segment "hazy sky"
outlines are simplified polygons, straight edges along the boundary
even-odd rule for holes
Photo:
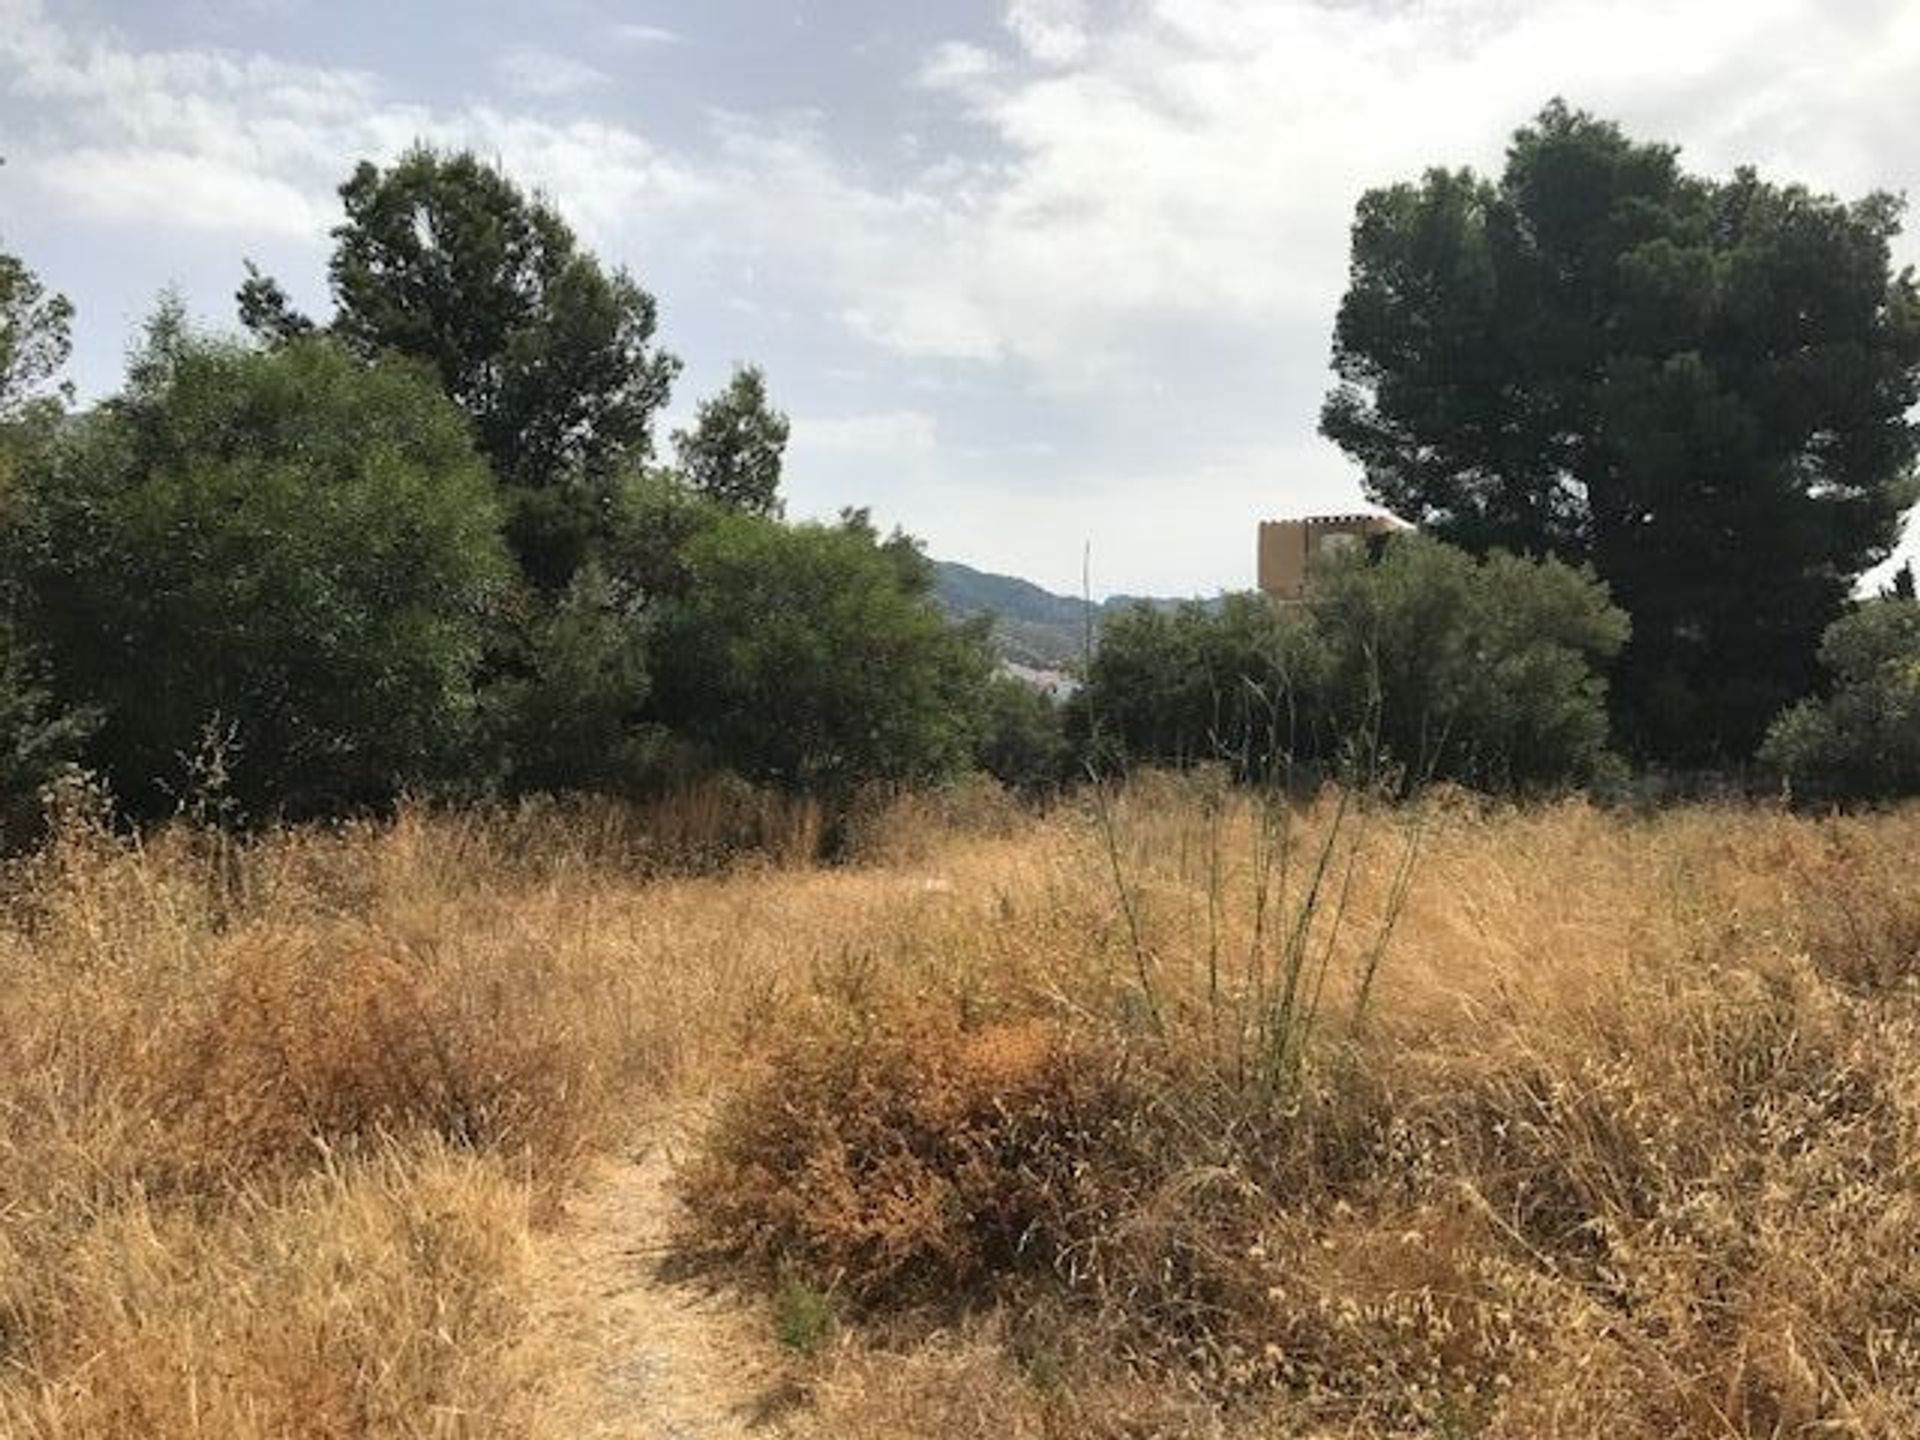
[[[88,395],[116,386],[129,332],[169,282],[204,319],[228,325],[243,257],[253,257],[319,311],[335,186],[358,156],[390,157],[416,139],[477,148],[549,194],[602,256],[630,267],[661,301],[664,341],[687,361],[674,411],[715,388],[736,359],[758,360],[794,423],[788,490],[797,515],[860,504],[926,538],[934,553],[1075,590],[1089,543],[1096,591],[1208,592],[1250,584],[1256,519],[1357,504],[1355,472],[1315,431],[1353,204],[1362,190],[1438,163],[1497,167],[1507,135],[1555,94],[1685,148],[1689,164],[1716,174],[1741,163],[1842,194],[1908,187],[1920,156],[1920,0],[855,0],[810,4],[752,0],[0,0],[0,240],[79,304],[75,378]]]

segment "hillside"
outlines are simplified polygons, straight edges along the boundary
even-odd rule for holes
[[[995,616],[994,645],[1004,660],[1041,670],[1061,670],[1080,661],[1090,643],[1089,611],[1094,634],[1105,616],[1139,603],[1168,607],[1182,602],[1172,598],[1117,595],[1097,603],[1055,593],[1024,579],[979,570],[955,561],[934,561],[936,599],[949,614],[960,620],[987,613]]]

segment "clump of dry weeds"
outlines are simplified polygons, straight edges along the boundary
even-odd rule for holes
[[[1124,1166],[1098,1163],[1106,1150],[1123,1144],[1137,1101],[1116,1061],[1043,1020],[1006,1021],[967,1028],[923,1014],[878,1029],[848,1028],[836,1036],[785,1045],[769,1058],[751,1103],[738,1105],[687,1178],[709,1246],[778,1263],[796,1261],[854,1299],[931,1302],[983,1295],[999,1278],[1062,1265],[1076,1233],[1096,1230],[1113,1217],[1104,1184],[1127,1176]]]

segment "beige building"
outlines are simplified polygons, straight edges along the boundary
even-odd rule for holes
[[[1260,591],[1284,600],[1300,600],[1305,595],[1310,564],[1314,556],[1346,547],[1365,546],[1371,538],[1391,534],[1408,527],[1387,515],[1353,513],[1260,523],[1258,532],[1257,581]]]

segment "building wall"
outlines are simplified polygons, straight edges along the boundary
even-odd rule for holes
[[[1305,597],[1309,570],[1313,557],[1328,549],[1347,544],[1363,545],[1373,536],[1392,533],[1404,527],[1390,517],[1365,514],[1349,514],[1260,523],[1258,531],[1257,558],[1257,582],[1259,590],[1282,600],[1299,600]]]

